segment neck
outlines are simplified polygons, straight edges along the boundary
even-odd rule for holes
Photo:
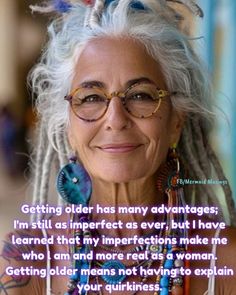
[[[89,204],[95,208],[100,207],[107,208],[104,214],[99,213],[94,210],[91,219],[98,221],[104,218],[106,221],[113,222],[122,221],[124,224],[128,222],[135,222],[139,225],[137,229],[121,230],[109,230],[109,235],[117,236],[129,236],[135,234],[140,235],[147,234],[154,230],[142,230],[139,226],[141,222],[148,222],[161,221],[161,218],[150,212],[150,208],[159,205],[163,202],[163,195],[156,189],[156,177],[154,176],[147,179],[141,179],[124,183],[108,183],[102,180],[97,179],[93,180],[93,193]],[[125,207],[129,210],[127,214],[121,214],[118,212],[120,207]],[[135,208],[141,208],[142,212],[135,212]],[[108,213],[110,208],[113,208],[113,213]],[[106,233],[108,231],[99,231],[102,233]]]

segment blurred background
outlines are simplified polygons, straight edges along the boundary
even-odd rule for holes
[[[36,2],[40,4],[40,0],[0,0],[0,225],[0,236],[11,229],[13,218],[27,219],[20,215],[20,204],[30,201],[31,196],[29,166],[30,156],[36,117],[33,110],[31,97],[27,85],[27,74],[38,58],[43,45],[46,40],[46,25],[49,21],[48,17],[37,14],[32,14],[28,6]],[[220,158],[234,191],[236,193],[236,159],[235,155],[236,147],[236,117],[234,113],[236,109],[235,91],[236,87],[236,0],[199,0],[198,2],[204,11],[205,17],[196,21],[193,25],[194,35],[201,38],[196,41],[196,49],[206,63],[212,75],[217,94],[215,98],[219,107],[224,111],[230,124],[229,125],[220,113],[215,123],[215,127],[212,137],[212,143]]]

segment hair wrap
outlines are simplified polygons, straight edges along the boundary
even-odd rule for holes
[[[111,3],[115,1],[116,0],[82,0],[66,0],[52,0],[47,6],[46,2],[44,6],[32,5],[30,7],[33,12],[36,11],[43,13],[47,13],[56,12],[64,14],[65,13],[69,12],[72,7],[77,3],[83,3],[90,6],[94,6],[94,10],[96,11],[97,15],[98,16],[91,16],[94,20],[98,18],[100,13],[102,13],[102,10],[107,8]],[[194,0],[155,0],[157,1],[168,4],[169,3],[179,4],[187,8],[189,11],[197,16],[202,17],[204,16],[202,9],[196,4]],[[130,6],[134,9],[140,10],[144,10],[146,8],[145,7],[142,2],[137,0],[134,0],[130,2]],[[182,19],[180,14],[176,11],[176,17],[180,19]],[[92,22],[93,24],[93,19]]]

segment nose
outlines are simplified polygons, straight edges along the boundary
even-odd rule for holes
[[[130,115],[125,108],[122,102],[121,98],[120,98],[116,96],[112,98],[109,104],[107,111],[105,115],[105,126],[107,130],[121,130],[129,128],[132,126],[132,121]]]

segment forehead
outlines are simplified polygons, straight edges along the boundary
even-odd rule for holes
[[[152,58],[147,52],[141,43],[127,38],[102,38],[98,39],[95,39],[91,41],[86,45],[78,58],[75,70],[75,74],[73,82],[74,87],[79,85],[86,81],[93,80],[101,81],[108,87],[118,83],[122,86],[129,80],[136,79],[142,77],[146,77],[163,87],[165,86],[165,81],[159,63]]]

